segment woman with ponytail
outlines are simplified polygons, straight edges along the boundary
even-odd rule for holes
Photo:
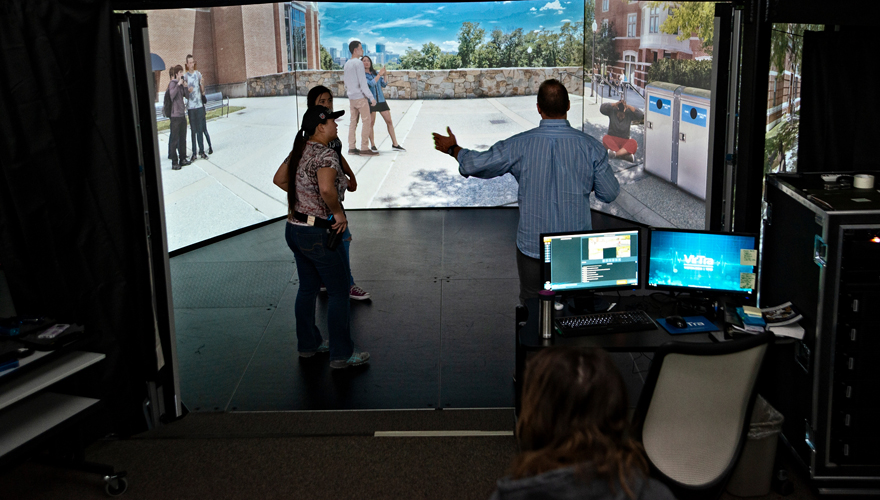
[[[549,347],[536,354],[527,365],[524,380],[521,411],[516,429],[520,450],[513,463],[510,477],[499,480],[491,500],[563,499],[580,498],[595,500],[676,500],[668,488],[657,481],[648,477],[648,468],[640,445],[628,435],[627,407],[628,399],[623,379],[607,353],[600,349],[581,349],[561,347]]]
[[[343,368],[367,363],[370,357],[368,352],[355,352],[350,332],[349,287],[349,267],[343,245],[336,245],[347,227],[347,221],[341,202],[342,195],[349,185],[337,155],[328,145],[337,135],[336,119],[345,111],[334,113],[324,106],[315,106],[305,112],[291,152],[275,174],[273,182],[288,193],[288,222],[286,226],[286,242],[294,253],[299,280],[299,287],[295,303],[296,328],[299,356],[307,359],[318,353],[330,352],[330,368]],[[329,340],[324,340],[315,323],[316,299],[322,282],[326,286],[329,298],[328,311]]]
[[[333,111],[333,97],[331,91],[326,86],[318,85],[309,90],[307,97],[307,108],[311,108],[315,106],[323,106]],[[339,158],[341,165],[343,171],[348,180],[348,186],[347,190],[353,192],[357,189],[357,183],[355,175],[348,163],[342,154],[342,144],[338,137],[329,143],[328,146],[335,151]],[[371,294],[356,284],[352,275],[350,277],[350,298],[354,300],[367,300],[371,299]],[[350,246],[352,239],[352,235],[349,225],[342,237],[346,252],[346,258],[349,259],[349,269],[350,267]]]

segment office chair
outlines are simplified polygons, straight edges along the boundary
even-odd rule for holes
[[[679,500],[717,498],[722,492],[740,456],[748,431],[750,418],[756,395],[756,381],[769,344],[774,339],[771,331],[750,337],[716,344],[669,342],[658,348],[636,408],[633,421],[634,437],[643,443],[652,475],[669,486]]]

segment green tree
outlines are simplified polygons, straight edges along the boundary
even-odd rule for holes
[[[559,51],[560,63],[566,66],[579,66],[584,64],[584,38],[583,23],[579,21],[573,25],[567,22],[563,24],[561,28],[560,39],[561,46]]]
[[[320,58],[321,68],[324,70],[337,70],[342,68],[333,61],[332,57],[327,49],[322,45],[320,48]]]
[[[460,67],[465,68],[474,67],[474,56],[478,47],[482,42],[485,35],[485,30],[479,27],[479,23],[463,22],[458,37],[459,44],[458,51],[458,55],[461,61]]]
[[[422,46],[420,51],[412,48],[408,48],[406,53],[400,58],[400,69],[429,70],[439,69],[439,65],[441,56],[441,48],[432,42],[428,42]]]
[[[518,67],[523,66],[523,56],[525,52],[524,40],[524,36],[522,28],[518,28],[502,36],[502,40],[501,53],[499,59],[499,67]]]
[[[659,1],[649,2],[649,8],[671,8],[671,13],[659,28],[664,33],[677,35],[677,40],[682,41],[690,38],[695,33],[701,42],[704,51],[711,53],[714,37],[714,12],[715,4],[708,2],[689,2],[683,3]]]
[[[504,42],[504,32],[500,29],[495,29],[491,34],[489,40],[479,46],[476,51],[474,56],[475,62],[474,66],[481,68],[492,68],[499,67],[501,59]]]
[[[660,59],[651,65],[647,78],[648,82],[658,81],[672,83],[685,86],[706,89],[710,89],[711,83],[711,76],[712,60],[684,60]]]
[[[601,24],[594,35],[592,32],[591,34],[595,39],[595,60],[597,65],[608,64],[612,64],[620,59],[620,54],[614,49],[614,38],[615,36],[614,23],[610,23],[606,26]]]
[[[406,53],[400,57],[400,69],[427,69],[420,66],[423,64],[421,54],[418,50],[408,47]]]
[[[437,60],[437,69],[456,69],[462,67],[461,60],[458,55],[448,54],[441,54]]]
[[[428,42],[422,46],[421,52],[423,60],[424,69],[438,69],[439,65],[439,60],[441,55],[441,51],[440,47],[432,42]]]

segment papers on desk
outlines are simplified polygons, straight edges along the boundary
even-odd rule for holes
[[[761,311],[763,317],[767,324],[767,328],[777,336],[799,339],[803,339],[804,335],[804,329],[799,325],[802,315],[798,313],[790,301],[774,307],[762,308]]]
[[[759,309],[747,306],[740,308],[736,308],[738,322],[730,324],[729,332],[733,334],[756,334],[768,330],[778,337],[788,337],[802,340],[804,336],[804,329],[798,323],[802,316],[795,309],[791,302],[787,302],[778,306]]]
[[[777,326],[768,324],[768,329],[778,337],[789,337],[801,340],[803,339],[805,331],[803,327],[796,323],[794,324],[781,325]]]

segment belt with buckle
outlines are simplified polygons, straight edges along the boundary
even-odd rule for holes
[[[296,220],[303,222],[310,226],[329,229],[332,228],[332,222],[328,220],[318,217],[312,215],[308,215],[295,211],[294,210],[293,215]]]

